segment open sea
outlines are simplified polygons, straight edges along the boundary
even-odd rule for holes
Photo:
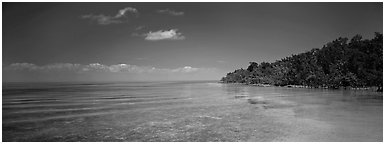
[[[185,82],[138,82],[42,83],[3,83],[2,98],[2,141],[9,141],[382,141],[383,113],[383,98],[382,93],[360,90],[335,90],[277,87],[259,87],[236,84],[224,84],[213,81],[190,81]]]

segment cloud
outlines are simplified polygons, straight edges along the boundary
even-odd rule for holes
[[[78,81],[82,82],[91,81],[109,81],[107,82],[115,81],[162,81],[185,80],[218,80],[228,72],[217,68],[211,68],[186,66],[171,68],[162,68],[150,66],[142,66],[120,63],[122,64],[117,64],[107,65],[99,63],[83,64],[62,63],[58,63],[43,65],[38,65],[31,63],[14,63],[9,65],[3,65],[3,82],[23,82],[62,81]]]
[[[181,34],[183,33],[177,32],[177,29],[172,29],[168,31],[166,29],[165,31],[161,30],[154,32],[149,31],[151,32],[148,33],[143,35],[145,35],[145,40],[153,41],[164,40],[184,40],[185,38],[186,37]]]
[[[10,64],[6,69],[11,70],[19,70],[36,71],[54,71],[58,70],[63,71],[70,71],[78,69],[81,65],[80,64],[62,63],[58,63],[41,66],[38,66],[34,64],[30,63],[12,63],[14,64]]]
[[[93,63],[85,65],[79,64],[63,63],[59,63],[51,64],[40,66],[30,63],[13,63],[3,68],[4,70],[11,71],[25,71],[48,72],[53,72],[60,71],[58,72],[66,71],[79,73],[92,72],[99,72],[122,73],[176,73],[191,73],[196,72],[202,70],[209,70],[206,68],[195,68],[190,66],[186,66],[172,69],[168,68],[157,68],[150,66],[141,66],[126,64],[122,64],[106,65],[98,63]]]
[[[182,68],[173,69],[172,72],[187,72],[185,73],[192,72],[200,70],[198,68],[194,68],[190,66],[186,66]]]
[[[106,71],[108,68],[109,67],[99,63],[92,63],[84,66],[83,65],[81,71]]]
[[[172,15],[175,16],[180,16],[184,15],[184,12],[178,12],[173,10],[167,9],[162,9],[164,10],[159,10],[156,12],[161,13]]]
[[[117,18],[119,18],[125,16],[125,15],[127,11],[137,16],[138,16],[139,13],[137,9],[135,8],[130,7],[126,7],[126,8],[119,10],[118,14],[114,17]]]
[[[10,64],[7,68],[9,69],[16,70],[34,70],[38,69],[38,66],[34,65],[36,64],[26,63],[14,63]]]
[[[117,14],[114,16],[102,15],[104,14],[96,15],[90,14],[81,16],[81,18],[85,19],[89,19],[93,21],[95,21],[99,24],[101,25],[116,24],[125,22],[123,20],[127,13],[128,12],[136,16],[140,15],[139,14],[138,10],[135,8],[130,7],[126,7],[126,8],[119,10]]]

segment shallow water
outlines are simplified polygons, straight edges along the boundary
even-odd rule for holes
[[[202,81],[198,82],[157,82],[115,83],[3,83],[2,111],[3,131],[3,141],[382,141],[382,93],[363,91],[356,91],[271,87],[260,87],[232,84],[224,84],[213,82]]]

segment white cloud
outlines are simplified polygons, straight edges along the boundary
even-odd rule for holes
[[[104,71],[108,70],[108,67],[99,63],[93,63],[83,66],[82,67],[81,71]]]
[[[182,68],[177,68],[170,71],[175,72],[182,72],[187,73],[196,71],[200,70],[198,68],[194,68],[189,66],[186,66]]]
[[[164,10],[160,10],[156,11],[159,13],[163,13],[175,16],[180,16],[184,15],[184,12],[178,12],[173,10],[167,9],[162,9]]]
[[[125,73],[123,72],[134,73],[145,73],[152,72],[151,69],[151,67],[145,66],[139,66],[127,64],[115,64],[117,65],[113,65],[109,66],[109,71],[112,72],[121,72]]]
[[[188,73],[197,72],[203,70],[210,70],[206,68],[195,68],[190,66],[186,66],[172,69],[168,68],[157,68],[149,66],[138,66],[136,65],[124,64],[106,65],[98,63],[93,63],[85,65],[78,64],[64,63],[59,63],[51,64],[40,66],[30,63],[14,63],[4,67],[4,70],[13,71],[11,70],[20,71],[33,71],[42,72],[67,71],[80,73],[89,72],[100,72],[123,73],[170,73],[168,74],[175,73]]]
[[[14,64],[10,64],[6,69],[11,70],[20,70],[37,71],[54,71],[59,70],[64,71],[62,70],[70,71],[77,70],[77,69],[82,66],[80,64],[62,63],[58,63],[41,66],[38,66],[34,64],[30,63],[12,63]]]
[[[166,29],[165,31],[161,30],[155,32],[151,32],[151,30],[149,33],[145,34],[145,40],[155,41],[162,40],[181,40],[186,39],[184,38],[186,37],[181,34],[183,33],[177,32],[177,29],[172,29],[168,31]]]
[[[114,16],[102,15],[104,14],[96,15],[90,14],[81,16],[81,18],[85,19],[89,19],[95,21],[99,24],[103,25],[114,24],[122,23],[124,22],[122,18],[124,18],[125,17],[127,12],[128,12],[136,16],[138,16],[139,13],[137,9],[135,8],[130,7],[126,7],[126,8],[119,10],[117,14]]]
[[[139,14],[137,9],[135,8],[130,7],[126,7],[126,8],[119,10],[118,14],[115,16],[115,18],[119,18],[125,16],[125,15],[127,11],[137,16]]]
[[[71,71],[79,69],[79,67],[82,65],[78,64],[64,63],[54,63],[56,64],[45,65],[47,66],[40,67],[40,69],[45,70],[64,70]]]
[[[30,63],[15,63],[8,65],[3,65],[3,81],[18,81],[22,82],[31,81],[37,82],[48,81],[107,81],[155,81],[162,80],[160,81],[181,80],[217,80],[219,79],[228,72],[215,68],[210,68],[185,66],[174,68],[163,68],[148,66],[142,66],[126,64],[118,64],[108,65],[97,63],[83,64],[60,63],[44,65],[38,65]]]
[[[14,63],[10,64],[7,68],[13,70],[34,70],[38,69],[38,66],[34,65],[36,64],[26,63]]]

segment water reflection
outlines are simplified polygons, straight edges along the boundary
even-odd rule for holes
[[[376,121],[382,121],[382,93],[368,91],[340,90],[318,89],[295,88],[275,87],[260,87],[232,84],[223,84],[222,89],[226,94],[226,95],[235,99],[244,100],[245,104],[249,104],[260,105],[266,108],[291,108],[297,117],[331,121],[331,120],[339,122],[347,118],[356,119],[362,117],[362,116],[367,117],[370,115],[381,115],[381,117],[376,116],[368,119],[378,119]]]

